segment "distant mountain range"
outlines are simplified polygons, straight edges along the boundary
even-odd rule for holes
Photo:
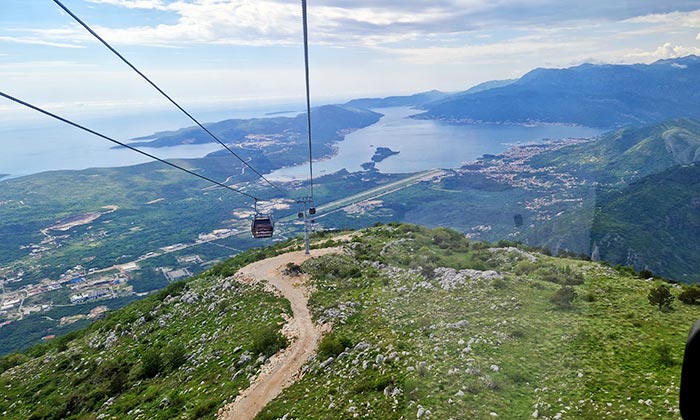
[[[509,79],[507,80],[497,80],[484,82],[474,86],[465,91],[456,93],[448,93],[435,90],[415,94],[407,96],[392,96],[381,98],[364,98],[351,100],[344,105],[361,108],[379,108],[409,106],[418,108],[422,108],[428,104],[432,106],[448,101],[454,100],[463,96],[509,85],[518,79]]]
[[[424,92],[408,96],[393,96],[382,98],[364,98],[351,100],[344,105],[361,108],[380,108],[389,107],[412,106],[420,106],[424,104],[445,98],[450,96],[450,94],[435,90]]]
[[[421,105],[427,111],[416,118],[437,119],[475,123],[557,123],[576,124],[595,127],[614,127],[632,124],[640,125],[660,122],[671,118],[686,117],[700,117],[700,95],[697,88],[700,84],[700,57],[689,56],[682,58],[661,60],[651,64],[619,65],[602,65],[584,64],[576,67],[561,69],[534,69],[516,81],[503,86],[470,93],[466,92],[451,95]]]
[[[434,90],[407,96],[394,96],[383,98],[366,98],[349,101],[346,105],[364,108],[410,106],[427,111],[413,118],[445,120],[466,123],[513,124],[557,123],[609,128],[657,123],[668,119],[681,117],[700,118],[700,93],[696,90],[700,83],[700,57],[692,55],[682,58],[660,60],[651,64],[615,65],[603,65],[585,64],[571,68],[555,69],[537,68],[516,80],[500,80],[483,83],[461,92],[447,93]]]

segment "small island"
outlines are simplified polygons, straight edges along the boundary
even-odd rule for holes
[[[389,148],[383,147],[377,147],[375,152],[371,159],[374,162],[378,163],[393,155],[399,154],[401,152],[397,151],[394,151]]]

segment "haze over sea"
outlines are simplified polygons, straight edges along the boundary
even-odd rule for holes
[[[28,121],[0,120],[0,145],[2,149],[0,156],[0,176],[9,174],[9,178],[56,170],[78,170],[90,168],[128,166],[148,162],[152,159],[123,148],[113,149],[115,144],[65,124],[40,115],[36,116],[30,114]],[[193,126],[193,122],[176,110],[118,112],[108,117],[94,117],[64,115],[68,119],[123,142],[129,142],[133,137],[146,136],[161,131],[166,131]],[[219,121],[223,119],[264,117],[268,113],[286,109],[303,109],[303,104],[278,104],[245,108],[190,110],[196,119],[204,123]],[[141,148],[141,150],[162,158],[197,158],[222,149],[217,143],[198,145],[187,145],[165,148]]]
[[[437,168],[457,167],[488,153],[495,154],[504,151],[512,144],[570,137],[590,137],[600,134],[602,130],[585,127],[559,126],[458,125],[437,121],[411,119],[407,117],[420,111],[404,107],[378,109],[384,116],[378,123],[347,135],[345,140],[337,144],[338,152],[331,158],[314,164],[314,173],[319,176],[345,169],[352,172],[362,170],[361,164],[370,161],[377,147],[388,147],[401,153],[376,164],[377,169],[385,173],[405,173]],[[12,125],[0,124],[0,144],[4,147],[0,157],[0,175],[8,173],[10,178],[54,170],[78,170],[87,168],[128,166],[147,162],[151,159],[126,149],[113,149],[114,144],[59,122],[38,119],[30,124]],[[74,119],[75,121],[121,141],[128,141],[134,137],[150,135],[155,132],[193,126],[192,122],[179,114],[171,111],[153,111],[118,115],[113,117]],[[298,105],[276,106],[244,110],[208,111],[195,114],[200,121],[211,122],[225,119],[263,117],[268,113],[284,109],[301,109]],[[217,143],[160,148],[142,148],[142,150],[162,158],[196,158],[221,149]],[[309,166],[300,165],[274,171],[268,178],[276,180],[306,179]]]

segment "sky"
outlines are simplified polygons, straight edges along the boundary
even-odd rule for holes
[[[312,103],[319,104],[361,97],[414,93],[428,90],[459,91],[488,80],[516,78],[537,67],[567,67],[585,63],[649,63],[659,59],[700,53],[700,2],[679,0],[589,0],[585,2],[539,0],[308,0]],[[246,107],[268,103],[301,103],[304,97],[301,3],[284,0],[61,0],[67,6],[186,108]],[[166,108],[168,103],[50,0],[0,0],[0,90],[67,116]],[[28,112],[0,98],[0,122]]]

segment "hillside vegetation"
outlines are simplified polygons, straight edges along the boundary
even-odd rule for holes
[[[361,418],[384,419],[419,418],[448,419],[526,418],[613,419],[679,418],[677,407],[680,366],[685,337],[696,316],[695,309],[677,302],[671,311],[663,312],[649,304],[648,293],[658,283],[640,279],[631,272],[585,261],[555,258],[510,247],[496,247],[469,241],[453,231],[439,228],[432,230],[409,225],[389,225],[370,229],[348,245],[348,255],[327,256],[307,262],[301,267],[311,274],[316,291],[310,299],[318,322],[331,322],[334,330],[322,341],[318,357],[310,363],[305,377],[266,408],[257,419]]]
[[[249,263],[276,254],[276,248],[246,252],[186,282],[173,283],[157,293],[117,311],[86,329],[62,337],[51,343],[35,346],[25,353],[12,354],[0,359],[0,412],[4,419],[90,419],[101,418],[124,419],[184,419],[211,418],[218,408],[248,385],[266,359],[286,344],[286,340],[279,332],[285,314],[291,313],[288,302],[278,299],[262,287],[242,284],[229,277],[239,268]]]
[[[556,258],[503,243],[496,246],[467,240],[462,234],[442,228],[432,230],[412,225],[389,224],[363,230],[345,245],[345,253],[312,259],[302,265],[314,290],[309,300],[316,322],[332,324],[332,330],[321,342],[318,355],[307,364],[304,376],[268,406],[258,419],[393,418],[560,418],[680,418],[677,411],[680,364],[686,334],[696,315],[696,309],[676,301],[664,312],[649,303],[648,294],[660,282],[639,279],[633,271],[585,261]],[[146,299],[115,312],[83,331],[2,359],[0,411],[7,418],[141,419],[209,418],[248,385],[269,356],[287,343],[279,332],[289,304],[258,287],[237,283],[231,276],[244,264],[300,246],[296,240],[265,249],[247,251],[185,283],[175,283]],[[322,247],[336,244],[328,234],[322,234]],[[671,288],[673,295],[680,295],[680,286]]]
[[[700,263],[700,243],[695,239],[700,231],[698,205],[700,190],[698,163],[700,159],[700,121],[691,119],[676,119],[659,124],[638,128],[626,128],[609,133],[592,142],[567,147],[535,156],[529,162],[533,167],[572,175],[589,187],[591,193],[585,199],[588,204],[580,208],[570,207],[563,218],[538,226],[529,238],[534,243],[547,245],[559,238],[566,238],[574,226],[590,227],[589,231],[583,230],[578,242],[590,244],[589,252],[610,263],[634,266],[637,270],[648,269],[660,275],[684,282],[699,282],[700,278],[697,268]],[[574,241],[565,239],[565,247],[574,249]]]
[[[645,268],[683,282],[700,282],[700,274],[697,269],[700,265],[700,244],[697,239],[700,234],[700,166],[695,164],[686,166],[678,166],[634,182],[624,189],[604,194],[598,201],[591,237],[600,258],[606,261]]]

